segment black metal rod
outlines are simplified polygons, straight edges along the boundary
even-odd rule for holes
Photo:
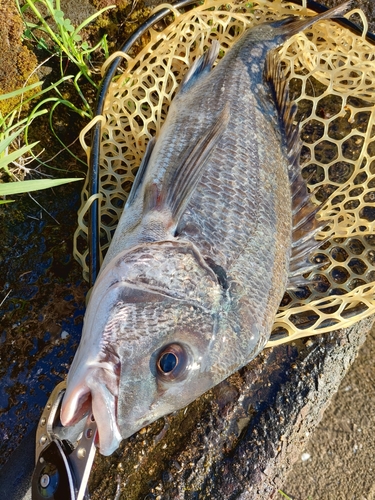
[[[362,35],[363,30],[358,26],[349,20],[345,18],[333,18],[334,21],[358,35]],[[316,12],[321,13],[326,11],[330,9],[313,0],[307,0],[307,7]],[[371,43],[375,43],[375,34],[368,32],[366,35],[366,39]],[[295,3],[298,3],[294,0],[291,0]]]

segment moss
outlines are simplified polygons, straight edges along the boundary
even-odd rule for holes
[[[101,35],[105,32],[108,37],[108,41],[111,51],[115,50],[121,46],[134,31],[139,26],[149,17],[152,9],[149,5],[155,5],[162,2],[162,0],[154,0],[153,3],[149,1],[146,6],[143,0],[136,1],[136,9],[134,0],[91,0],[92,5],[98,10],[110,5],[116,5],[116,9],[110,10],[103,14],[95,23],[95,27],[99,29]]]
[[[30,76],[37,66],[37,60],[34,54],[27,49],[22,43],[21,38],[24,27],[13,0],[3,0],[0,9],[0,48],[2,64],[0,70],[0,94],[4,94],[20,88],[27,82],[28,85],[37,82],[39,78],[35,75]],[[17,97],[0,102],[0,112],[4,115],[10,112],[21,100],[28,97],[38,90],[34,90]]]
[[[13,219],[14,223],[22,223],[24,222],[26,218],[24,212],[21,210],[14,210],[12,214]]]

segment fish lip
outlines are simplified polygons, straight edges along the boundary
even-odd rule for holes
[[[107,456],[112,455],[113,452],[117,450],[123,438],[120,432],[117,422],[117,414],[113,415],[111,412],[108,412],[108,418],[103,421],[102,418],[99,422],[95,417],[94,408],[93,410],[93,414],[98,427],[98,446],[99,450],[102,455]],[[117,402],[119,398],[115,397],[115,407],[117,410]]]
[[[89,365],[78,365],[76,369],[68,375],[67,385],[60,411],[60,418],[62,425],[68,427],[73,425],[79,421],[91,412],[96,422],[98,430],[98,442],[100,453],[104,455],[110,455],[118,448],[122,438],[117,422],[119,378],[115,369],[111,371],[102,367],[100,362]]]
[[[62,405],[60,415],[61,424],[65,427],[69,427],[86,418],[88,413],[92,412],[93,417],[97,425],[98,430],[96,444],[99,449],[101,454],[107,456],[111,455],[119,446],[122,438],[117,422],[117,411],[113,414],[113,408],[111,404],[105,404],[105,397],[93,397],[90,392],[88,397],[92,400],[89,408],[84,415],[74,412],[74,408],[69,398],[65,401],[65,405]],[[113,404],[114,408],[117,410],[118,397],[113,397]],[[109,392],[106,387],[104,391]]]
[[[64,427],[69,427],[77,423],[87,416],[91,408],[91,394],[88,387],[82,384],[75,390],[70,386],[67,386],[61,405],[60,414],[60,421]]]

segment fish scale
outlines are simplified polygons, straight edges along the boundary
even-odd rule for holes
[[[195,61],[181,84],[158,136],[149,142],[122,216],[92,292],[85,317],[82,339],[69,373],[61,413],[62,425],[70,425],[82,418],[91,406],[98,428],[101,454],[111,454],[122,440],[159,417],[183,407],[251,360],[267,343],[278,307],[289,281],[295,286],[307,267],[309,254],[316,246],[314,235],[319,227],[298,164],[300,149],[298,128],[293,127],[294,113],[279,65],[272,51],[288,38],[318,19],[340,14],[348,7],[348,3],[308,20],[289,19],[257,26],[247,32],[211,72],[219,47],[216,43],[200,58]],[[297,236],[292,233],[292,221],[302,221]]]

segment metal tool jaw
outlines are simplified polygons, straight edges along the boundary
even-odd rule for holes
[[[36,435],[36,463],[32,480],[32,500],[89,500],[87,484],[96,451],[95,442],[97,427],[92,415],[89,415],[73,426],[69,427],[63,427],[60,421],[60,408],[66,386],[65,380],[55,387],[44,409],[39,422]]]

